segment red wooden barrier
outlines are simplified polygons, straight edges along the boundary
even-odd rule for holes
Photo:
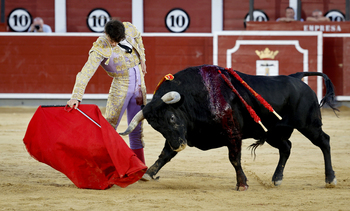
[[[67,94],[71,93],[75,80],[76,74],[81,70],[88,57],[88,52],[98,35],[93,33],[71,34],[49,34],[43,35],[23,33],[0,33],[0,93],[48,93]],[[263,39],[257,35],[246,35],[242,32],[236,32],[242,34],[235,38],[229,37],[225,35],[221,37],[223,42],[218,42],[217,53],[213,52],[213,34],[188,34],[184,35],[164,34],[155,34],[147,33],[143,34],[143,39],[146,50],[146,58],[147,72],[146,79],[147,93],[152,94],[156,86],[163,76],[169,73],[175,73],[189,66],[208,64],[213,64],[213,58],[217,58],[217,62],[220,66],[227,67],[226,58],[226,50],[234,47],[237,41]],[[342,37],[327,33],[323,39],[323,51],[320,53],[316,51],[317,45],[313,38],[307,36],[300,40],[301,48],[308,49],[309,61],[308,60],[309,71],[317,71],[318,55],[322,56],[323,72],[329,75],[335,86],[337,95],[350,96],[350,63],[347,59],[350,55],[350,36]],[[289,74],[293,72],[303,70],[303,55],[292,46],[264,45],[255,46],[249,45],[242,45],[232,57],[232,68],[246,73],[255,74],[256,62],[260,58],[256,55],[255,50],[263,51],[266,47],[273,51],[280,50],[276,58],[279,62],[280,68],[280,74]],[[99,68],[87,87],[86,93],[95,94],[108,94],[111,79],[102,68]],[[298,40],[297,36],[282,37],[274,36],[266,36],[265,40]],[[315,79],[310,78],[311,86]]]

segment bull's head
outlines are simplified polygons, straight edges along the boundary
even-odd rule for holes
[[[184,117],[180,111],[170,105],[178,103],[181,99],[180,93],[172,91],[163,95],[159,100],[153,101],[148,104],[139,112],[135,116],[130,123],[128,127],[125,132],[119,134],[122,135],[126,135],[130,134],[141,121],[146,118],[148,122],[153,128],[161,133],[168,142],[168,143],[174,151],[178,152],[182,150],[187,146],[186,131],[186,126]]]

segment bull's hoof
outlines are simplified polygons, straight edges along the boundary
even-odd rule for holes
[[[247,190],[249,186],[247,185],[243,185],[239,186],[236,186],[236,190],[239,191],[246,191]]]
[[[148,181],[152,180],[152,178],[149,174],[145,173],[140,180],[143,181]]]
[[[324,187],[329,188],[334,188],[335,187],[337,183],[337,179],[335,177],[332,182],[328,183],[329,182],[326,182],[326,186]]]
[[[273,184],[276,186],[280,186],[282,184],[282,180],[277,180],[279,181],[273,181]]]

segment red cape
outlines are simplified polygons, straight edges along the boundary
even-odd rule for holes
[[[96,105],[80,105],[78,108],[90,117],[101,126],[101,128],[75,109],[67,112],[64,107],[53,107],[39,106],[28,126],[25,136],[23,140],[30,155],[39,161],[44,163],[63,173],[79,188],[98,189],[105,189],[109,188],[115,184],[121,187],[125,187],[139,180],[145,172],[147,168],[136,156],[124,141],[102,115],[99,109]]]

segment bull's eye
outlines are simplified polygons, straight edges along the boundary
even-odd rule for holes
[[[175,123],[175,116],[176,115],[172,114],[169,120],[170,122],[171,123]]]

